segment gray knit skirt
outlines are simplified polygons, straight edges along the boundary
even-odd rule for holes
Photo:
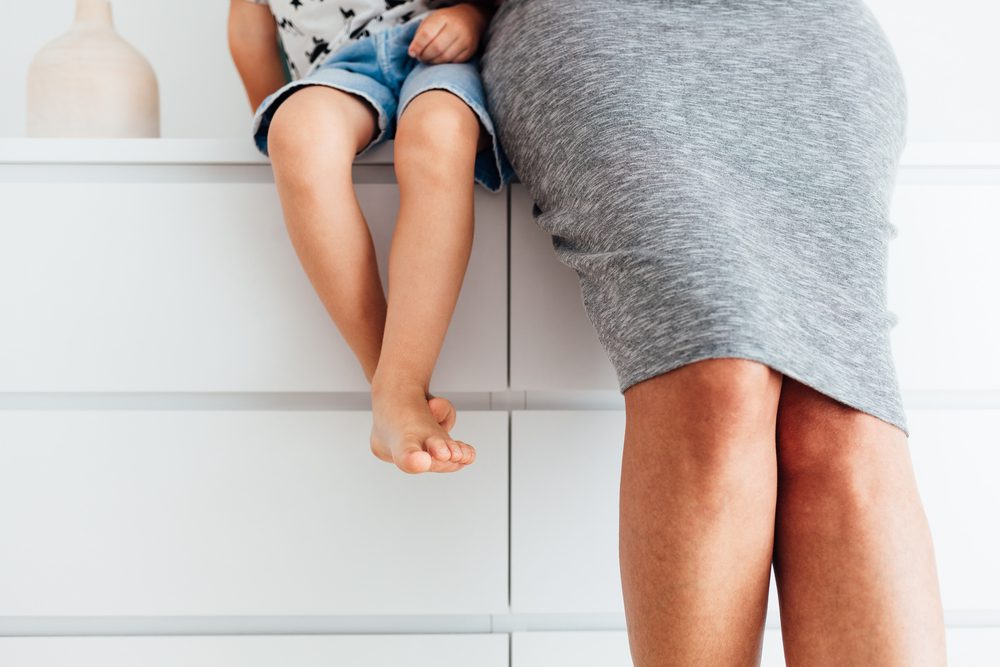
[[[897,321],[886,300],[887,246],[898,230],[888,218],[898,162],[906,137],[907,96],[901,70],[885,33],[862,0],[505,0],[488,30],[482,64],[488,107],[512,167],[533,199],[535,224],[551,234],[555,256],[578,274],[584,307],[615,370],[622,393],[635,383],[703,358],[736,357],[757,360],[841,402],[908,431],[888,333]]]

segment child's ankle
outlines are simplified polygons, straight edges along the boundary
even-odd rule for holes
[[[402,378],[382,379],[376,375],[373,379],[371,385],[371,393],[373,397],[392,394],[419,394],[428,399],[431,397],[427,384],[416,379]]]

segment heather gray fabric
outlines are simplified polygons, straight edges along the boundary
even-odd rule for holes
[[[535,223],[551,234],[555,256],[578,273],[586,311],[615,369],[622,392],[635,383],[695,360],[713,357],[742,357],[757,360],[846,404],[908,431],[888,333],[898,320],[886,303],[887,246],[898,230],[887,219],[898,160],[905,142],[907,105],[905,85],[891,45],[863,0],[506,0],[490,26],[482,64],[489,110],[513,168],[535,201]]]

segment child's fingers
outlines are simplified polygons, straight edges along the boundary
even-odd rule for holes
[[[446,22],[442,20],[434,20],[434,15],[422,21],[416,32],[408,50],[408,54],[412,57],[420,59],[423,55],[423,51],[441,32],[446,27]]]
[[[468,53],[470,50],[462,40],[456,40],[441,56],[434,61],[435,64],[440,63],[453,63],[464,62],[468,57],[463,58],[463,55]]]
[[[435,64],[441,62],[440,56],[446,52],[460,37],[454,30],[444,30],[424,49],[421,55],[421,60]]]

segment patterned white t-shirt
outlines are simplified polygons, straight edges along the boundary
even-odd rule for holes
[[[281,43],[287,57],[290,73],[294,79],[302,78],[313,71],[331,54],[350,40],[356,40],[401,24],[428,13],[435,8],[455,3],[446,0],[247,0],[256,4],[268,4],[278,26]]]

